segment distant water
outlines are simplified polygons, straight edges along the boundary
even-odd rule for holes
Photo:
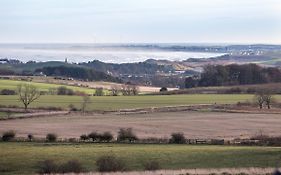
[[[150,59],[163,60],[180,61],[185,60],[191,58],[207,58],[220,56],[225,54],[223,53],[195,52],[191,52],[181,51],[174,50],[166,46],[160,49],[154,45],[121,45],[89,44],[0,44],[0,58],[17,59],[24,62],[31,61],[63,61],[67,58],[69,62],[86,62],[94,60],[98,60],[109,63],[124,63],[141,62]]]

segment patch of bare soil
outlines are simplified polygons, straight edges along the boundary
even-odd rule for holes
[[[105,131],[110,131],[114,134],[116,134],[120,128],[132,128],[140,138],[155,137],[168,138],[172,132],[182,132],[189,138],[193,139],[197,138],[208,139],[219,139],[248,138],[255,135],[261,131],[265,134],[272,136],[279,136],[281,132],[281,118],[280,114],[262,114],[240,113],[205,112],[204,112],[188,111],[183,111],[179,112],[163,112],[140,114],[136,114],[118,115],[110,113],[104,114],[91,114],[87,115],[75,114],[63,115],[48,117],[40,117],[28,118],[17,120],[12,120],[0,121],[0,133],[9,130],[15,130],[18,136],[25,136],[31,132],[36,137],[45,137],[47,133],[55,133],[62,138],[78,138],[81,134],[85,134],[94,131],[104,132]]]

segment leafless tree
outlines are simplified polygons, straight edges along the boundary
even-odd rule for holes
[[[272,94],[270,93],[265,93],[263,96],[264,101],[267,106],[268,109],[272,108],[271,107],[272,99]]]
[[[24,105],[26,111],[29,105],[40,97],[40,93],[36,87],[30,84],[21,84],[17,86],[19,87],[18,88],[19,99]]]
[[[87,106],[91,101],[90,97],[87,95],[85,95],[82,97],[82,101],[81,110],[84,114]]]
[[[256,101],[258,104],[261,110],[263,106],[263,104],[264,102],[269,110],[271,108],[271,104],[273,100],[272,95],[272,93],[268,91],[264,90],[262,90],[258,92],[255,96]]]
[[[120,91],[118,86],[111,86],[111,91],[113,96],[118,96],[119,91]]]
[[[259,93],[255,95],[255,100],[259,106],[260,109],[264,108],[263,107],[264,100],[263,95],[262,93]]]

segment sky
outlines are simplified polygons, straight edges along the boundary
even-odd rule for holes
[[[255,44],[259,43],[272,44],[281,44],[281,0],[0,0],[0,43],[152,43],[240,43]]]

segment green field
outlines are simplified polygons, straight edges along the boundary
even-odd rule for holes
[[[77,91],[84,92],[88,94],[92,94],[96,91],[93,89],[81,87],[72,86],[64,85],[55,84],[43,83],[29,82],[25,81],[9,80],[4,80],[0,79],[0,90],[5,89],[7,89],[16,90],[18,85],[21,84],[25,83],[29,83],[33,85],[39,89],[41,91],[48,92],[50,88],[57,88],[61,86],[64,86],[68,88],[74,90],[72,91]]]
[[[150,96],[149,95],[143,96],[95,96],[91,97],[91,102],[88,106],[87,110],[115,110],[119,109],[140,108],[149,107],[172,106],[180,105],[197,104],[215,104],[213,103],[222,104],[233,104],[239,101],[253,100],[253,95],[237,94],[225,95],[227,94],[191,94],[189,95],[172,95]],[[52,106],[66,108],[71,104],[75,105],[79,109],[81,105],[82,97],[78,96],[62,96],[42,95],[40,99],[31,104],[31,107],[47,107]],[[22,106],[18,99],[18,96],[5,96],[1,95],[0,98],[0,105],[15,105]],[[276,95],[275,98],[276,100],[281,101],[281,95]]]
[[[28,174],[35,173],[38,169],[38,162],[47,159],[52,159],[58,162],[63,162],[74,159],[79,160],[88,171],[96,171],[95,161],[98,156],[109,154],[113,154],[123,159],[126,163],[129,170],[143,170],[143,164],[149,160],[157,160],[163,169],[203,168],[254,167],[275,167],[279,159],[280,161],[281,148],[265,147],[228,146],[200,146],[178,145],[158,145],[110,144],[66,144],[62,145],[56,144],[32,143],[1,143],[0,144],[0,174]]]

